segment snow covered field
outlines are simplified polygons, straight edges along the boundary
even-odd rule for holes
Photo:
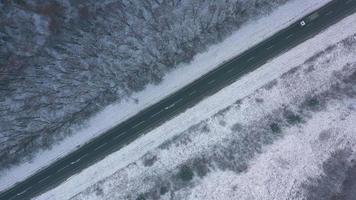
[[[348,172],[348,167],[353,165],[356,139],[354,122],[356,118],[356,90],[355,86],[356,76],[356,15],[354,14],[315,37],[273,60],[207,99],[135,141],[130,145],[67,180],[64,184],[40,196],[35,199],[138,199],[142,198],[151,199],[159,198],[170,199],[300,199],[307,197],[320,196],[326,199],[344,190],[343,183]],[[336,168],[340,162],[346,167]]]
[[[94,117],[75,134],[67,138],[47,151],[40,152],[35,156],[31,162],[27,162],[2,172],[0,179],[0,191],[27,177],[39,169],[51,163],[57,159],[76,149],[77,144],[83,144],[93,138],[104,132],[116,124],[126,119],[146,107],[158,101],[170,93],[175,91],[219,65],[233,57],[281,29],[282,29],[306,14],[322,6],[331,0],[306,1],[294,0],[280,7],[274,11],[268,16],[249,23],[233,34],[223,42],[217,45],[211,46],[207,52],[196,56],[190,64],[177,67],[177,69],[165,76],[161,84],[157,86],[149,85],[145,90],[134,95],[134,98],[139,100],[137,103],[133,100],[114,105],[109,106]],[[184,73],[189,69],[189,76],[180,76]],[[121,162],[119,166],[125,166],[128,162]],[[112,173],[109,171],[106,175],[98,177],[101,178]],[[208,112],[213,113],[217,109],[213,109]],[[167,138],[171,137],[175,133],[171,133]],[[134,145],[126,150],[134,149]],[[159,142],[151,147],[157,146]],[[144,148],[142,152],[147,151]]]

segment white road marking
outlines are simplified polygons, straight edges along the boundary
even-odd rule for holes
[[[151,118],[152,118],[158,115],[165,110],[160,110],[160,111],[152,115]]]
[[[31,189],[33,187],[31,186],[29,187],[24,190],[25,192]]]
[[[326,16],[328,16],[332,14],[333,13],[332,9],[330,12],[329,10],[326,14]]]
[[[58,172],[55,173],[58,173],[62,171],[70,165],[66,165],[66,166],[56,171]]]
[[[183,100],[181,97],[180,99],[179,99],[172,104],[174,105]]]
[[[32,186],[31,186],[27,188],[20,193],[17,194],[17,196],[18,196],[23,194],[32,188]]]
[[[95,148],[94,151],[95,151],[106,145],[108,143],[105,143]]]
[[[87,154],[89,153],[85,154],[78,159],[78,161],[87,156],[89,155]]]
[[[191,96],[195,94],[196,92],[197,91],[193,91],[189,93],[189,96]]]
[[[270,46],[265,49],[269,50],[273,48],[275,46],[273,45]]]
[[[164,108],[166,110],[171,108],[174,107],[175,104],[174,103]]]
[[[312,25],[312,23],[310,22],[308,23],[307,23],[305,27],[308,27]]]
[[[215,79],[210,81],[209,80],[208,84],[211,84],[215,82],[216,80]]]
[[[78,160],[79,162],[81,158],[80,158],[72,162],[70,163],[73,164],[74,164],[78,162]]]
[[[174,102],[170,105],[166,107],[165,106],[165,110],[169,109],[173,107],[179,102],[183,100],[181,97],[179,100],[178,98],[178,100]]]
[[[47,176],[47,177],[39,181],[39,183],[40,183],[46,180],[52,176]]]
[[[248,59],[247,62],[249,62],[255,59],[255,57],[252,57]]]
[[[292,37],[294,35],[292,34],[289,35],[285,38],[288,39]]]
[[[230,69],[226,72],[229,73],[233,71],[235,69],[233,68]]]
[[[123,132],[122,132],[114,137],[114,139],[116,139],[120,137],[121,136],[127,132],[125,131]]]
[[[19,196],[25,193],[27,191],[25,190],[21,192],[16,194],[16,196]]]
[[[146,121],[142,121],[138,123],[131,128],[135,128],[144,123]]]

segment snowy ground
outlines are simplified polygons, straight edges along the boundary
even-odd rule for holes
[[[167,74],[161,84],[157,86],[150,85],[143,91],[133,96],[138,99],[138,103],[132,100],[115,105],[109,106],[90,120],[78,133],[69,137],[49,150],[38,153],[31,162],[27,162],[3,172],[0,178],[0,191],[27,177],[39,169],[51,163],[57,159],[76,149],[77,144],[83,144],[93,138],[104,132],[114,125],[126,119],[146,107],[158,101],[170,93],[175,91],[219,65],[259,42],[270,36],[280,29],[282,29],[306,14],[320,7],[331,0],[304,1],[300,0],[294,0],[275,10],[268,16],[249,23],[224,41],[217,45],[211,46],[207,52],[196,56],[190,64],[177,67],[177,70]],[[189,70],[190,76],[183,76],[179,75]],[[126,161],[119,166],[125,166]],[[213,113],[214,109],[208,112]],[[167,135],[169,137],[175,134]]]
[[[303,199],[315,196],[315,192],[322,191],[321,197],[329,197],[343,190],[342,185],[347,173],[348,168],[334,169],[329,167],[341,162],[345,166],[351,166],[353,162],[356,139],[354,122],[356,118],[356,90],[355,86],[356,74],[356,26],[354,26],[356,15],[352,15],[315,37],[273,60],[190,109],[135,141],[130,145],[67,180],[68,181],[35,199],[135,199],[142,196],[148,199],[247,199]],[[187,179],[182,178],[182,168],[194,173]],[[341,170],[336,178],[331,172]],[[330,190],[316,189],[320,186]],[[333,181],[321,181],[328,180],[328,174]]]

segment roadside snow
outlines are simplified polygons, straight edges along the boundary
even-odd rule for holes
[[[40,169],[52,163],[57,159],[64,156],[77,148],[77,145],[84,144],[117,124],[134,115],[144,108],[149,106],[194,80],[211,70],[215,68],[220,64],[232,58],[245,50],[258,43],[294,22],[303,16],[324,5],[331,0],[318,0],[312,1],[294,0],[276,9],[268,16],[249,23],[243,27],[221,43],[216,45],[211,46],[207,52],[197,55],[190,64],[178,66],[177,69],[165,76],[161,84],[157,86],[152,85],[148,85],[145,90],[134,95],[134,99],[139,99],[138,103],[131,99],[119,104],[114,104],[109,106],[95,116],[77,133],[68,137],[50,150],[39,152],[31,162],[27,162],[8,170],[2,172],[0,179],[0,191],[9,187],[19,181],[23,180]],[[147,141],[143,147],[142,151],[138,150],[136,145],[131,145],[127,150],[141,152],[138,155],[147,150],[145,146],[151,146],[152,141]],[[170,138],[174,133],[168,134],[161,139]],[[130,162],[125,161],[116,166],[123,166]],[[201,118],[196,115],[197,119],[190,118],[194,121]],[[208,112],[212,114],[215,109],[213,109]],[[181,123],[185,128],[187,123]],[[111,174],[111,171],[105,175],[101,177]],[[159,144],[158,141],[152,148]],[[134,160],[139,157],[133,157]]]
[[[103,184],[109,188],[116,187],[112,184],[124,183],[128,184],[127,180],[131,178],[138,177],[141,173],[137,165],[130,166],[130,173],[124,176],[120,176],[115,173],[124,167],[140,158],[147,152],[154,149],[167,140],[184,131],[192,125],[213,115],[219,111],[233,104],[238,100],[243,98],[250,94],[267,83],[277,78],[294,67],[302,64],[311,56],[333,44],[334,44],[355,33],[356,33],[356,27],[354,23],[356,19],[356,13],[311,39],[288,52],[272,60],[252,73],[250,73],[218,93],[204,100],[199,104],[138,139],[131,144],[119,151],[108,156],[103,160],[78,174],[68,179],[65,183],[50,191],[36,198],[37,199],[68,199],[104,178],[109,177]],[[189,157],[189,153],[195,152],[207,145],[205,140],[201,140],[201,142],[190,151],[179,151],[179,148],[174,149],[176,156],[172,156],[168,151],[163,151],[159,158],[166,161],[159,164],[166,166],[173,167],[184,161]],[[320,77],[314,77],[316,83],[324,83],[328,78],[333,70],[341,67],[347,62],[351,61],[355,62],[355,58],[351,56],[347,57],[341,57],[335,60],[338,64],[332,70],[321,71]],[[96,199],[95,197],[84,192],[77,196],[78,199]],[[310,88],[303,88],[304,93],[316,87],[322,89],[328,85],[315,85],[311,84]],[[285,91],[292,97],[297,94],[298,88],[295,90]],[[252,108],[251,116],[245,116],[246,121],[252,117],[257,117]],[[298,142],[303,145],[305,141],[313,138],[300,138]],[[296,136],[289,136],[279,142],[282,143],[292,141],[288,138]],[[195,195],[204,195],[199,188],[196,188]],[[319,117],[315,117],[315,120],[327,118],[321,112]],[[224,140],[224,138],[217,136],[210,141],[218,139]],[[226,49],[230,44],[232,49],[234,45],[230,43],[223,48]],[[272,149],[281,144],[278,143],[270,147]],[[214,172],[206,178],[214,178]],[[327,150],[320,159],[326,158]],[[351,119],[348,118],[344,123],[348,123]],[[283,98],[279,100],[282,102],[287,100]],[[288,130],[293,134],[296,130]],[[296,148],[301,147],[297,145],[290,148]],[[262,156],[254,162],[258,163]],[[203,183],[201,187],[209,187]],[[212,132],[214,133],[214,126],[212,126]],[[270,95],[278,95],[278,92]],[[246,106],[245,108],[246,114],[248,114]],[[350,133],[346,129],[345,134]],[[229,173],[227,172],[215,172],[218,173]],[[228,120],[234,117],[227,117]],[[265,156],[271,155],[268,152]],[[225,131],[220,129],[218,130],[223,132]],[[250,171],[255,169],[251,167]],[[313,159],[309,157],[305,159]],[[128,187],[133,185],[125,185]],[[229,124],[233,122],[226,122]]]
[[[301,127],[294,128],[287,130],[286,137],[266,149],[264,153],[250,164],[251,168],[245,173],[239,174],[229,171],[214,171],[207,176],[198,187],[193,189],[188,199],[194,199],[215,200],[220,199],[263,200],[286,199],[300,200],[305,199],[301,193],[302,184],[306,182],[310,177],[314,177],[322,173],[322,164],[330,157],[332,153],[339,149],[351,148],[355,151],[356,142],[355,127],[356,115],[355,111],[344,118],[342,116],[350,110],[346,106],[353,102],[344,103],[335,102],[324,112],[318,113],[306,124]],[[320,140],[322,132],[327,130],[330,134],[326,140]]]

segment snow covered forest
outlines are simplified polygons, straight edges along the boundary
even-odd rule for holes
[[[0,155],[0,170],[22,161],[31,159],[31,155],[39,149],[48,149],[54,143],[71,134],[74,127],[78,127],[84,121],[107,105],[130,97],[134,92],[141,91],[148,84],[158,84],[166,73],[181,63],[188,62],[198,53],[203,51],[210,45],[222,40],[248,20],[267,14],[274,8],[289,0],[230,0],[222,1],[196,0],[192,1],[172,0],[122,0],[87,1],[73,0],[13,0],[0,1]]]

